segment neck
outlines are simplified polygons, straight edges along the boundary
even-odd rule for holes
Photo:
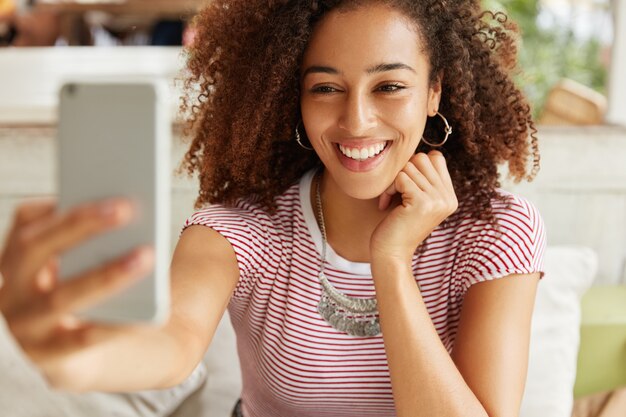
[[[331,246],[341,257],[356,262],[370,262],[369,242],[373,231],[392,208],[382,211],[378,209],[378,198],[367,200],[362,200],[351,197],[342,191],[328,172],[324,171],[321,177],[320,189],[327,240],[327,245]],[[316,195],[320,174],[318,174],[313,182],[311,192],[311,202],[319,222],[320,222],[316,199]]]

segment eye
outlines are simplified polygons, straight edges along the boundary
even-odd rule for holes
[[[334,93],[339,91],[339,90],[331,86],[325,85],[321,85],[323,86],[317,86],[313,87],[310,91],[315,94],[329,94]]]
[[[394,83],[390,83],[392,84],[385,84],[377,88],[377,90],[378,90],[385,93],[392,93],[400,91],[406,88],[406,87],[400,84]]]

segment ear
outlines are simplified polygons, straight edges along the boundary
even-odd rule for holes
[[[440,104],[442,91],[442,81],[443,75],[441,72],[431,83],[429,90],[427,107],[428,111],[428,116],[432,117],[435,116]]]

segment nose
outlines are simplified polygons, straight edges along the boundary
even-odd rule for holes
[[[339,121],[339,127],[345,131],[349,135],[355,137],[367,136],[368,131],[375,126],[376,120],[374,107],[366,95],[355,91],[347,95]]]

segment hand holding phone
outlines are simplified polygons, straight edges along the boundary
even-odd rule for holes
[[[103,202],[92,202],[80,205],[62,214],[58,212],[55,199],[24,203],[16,210],[13,223],[4,247],[0,252],[0,272],[6,279],[0,290],[0,309],[16,341],[54,386],[82,389],[83,381],[91,381],[98,377],[98,355],[93,356],[94,348],[107,345],[108,341],[117,340],[131,332],[141,331],[142,327],[125,325],[114,326],[77,320],[75,312],[103,301],[123,291],[145,277],[153,269],[155,252],[149,247],[140,247],[64,281],[58,279],[58,256],[65,251],[101,234],[122,228],[133,220],[133,205],[122,198]],[[77,359],[84,363],[77,367]],[[83,354],[91,349],[92,354]]]

